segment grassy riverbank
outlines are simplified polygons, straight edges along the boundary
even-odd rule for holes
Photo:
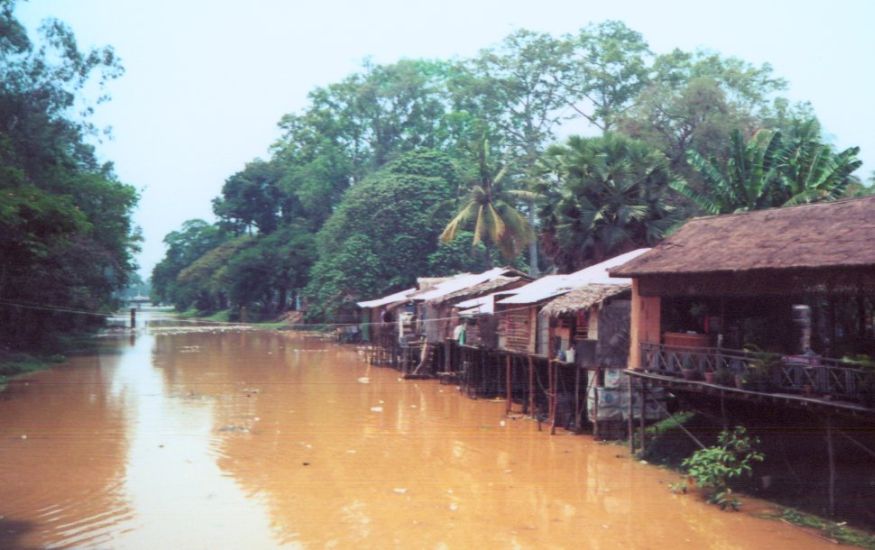
[[[283,320],[251,321],[243,322],[231,319],[230,310],[221,310],[208,315],[193,308],[176,314],[179,318],[186,319],[222,323],[237,323],[251,325],[261,329],[270,330],[284,330],[293,329],[295,326]]]
[[[37,355],[26,353],[16,352],[18,353],[0,353],[0,391],[4,390],[9,380],[46,369],[66,361],[67,357],[63,354]]]
[[[0,349],[0,391],[4,390],[9,380],[31,374],[57,365],[66,361],[68,356],[94,352],[98,346],[98,342],[93,333],[76,333],[57,337],[49,349],[40,351],[15,351]]]

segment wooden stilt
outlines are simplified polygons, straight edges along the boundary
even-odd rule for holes
[[[832,419],[831,415],[826,415],[826,435],[829,473],[828,474],[828,512],[830,516],[835,516],[835,479],[836,475],[832,431]]]
[[[552,360],[548,361],[548,373],[550,389],[549,404],[549,412],[551,428],[550,432],[551,436],[555,434],[556,420],[557,396],[557,383],[556,376],[557,362]]]
[[[646,388],[646,384],[644,380],[641,381],[640,402],[639,406],[640,412],[640,448],[643,453],[645,449],[645,416]]]
[[[599,425],[598,421],[599,415],[599,395],[598,391],[600,378],[600,367],[596,366],[594,373],[594,376],[592,384],[592,389],[594,397],[593,424],[593,435],[595,438],[599,438]],[[587,395],[584,403],[587,403],[590,387],[588,380],[587,387]]]
[[[536,416],[535,406],[534,379],[535,377],[533,360],[532,356],[528,356],[528,376],[529,380],[528,387],[528,414],[532,416]]]
[[[634,419],[633,396],[633,385],[636,381],[630,377],[628,378],[629,386],[628,396],[627,427],[630,451],[633,456],[635,451],[634,432]]]
[[[579,365],[575,361],[575,377],[574,400],[574,422],[575,430],[579,433],[581,430],[581,417],[579,404],[580,402],[580,386],[581,370]]]
[[[553,393],[553,387],[552,368],[553,364],[552,360],[548,359],[547,364],[547,388],[547,410],[548,422],[552,423],[552,415]]]
[[[506,384],[506,415],[510,414],[512,407],[512,359],[509,353],[506,357],[506,378],[505,376]]]

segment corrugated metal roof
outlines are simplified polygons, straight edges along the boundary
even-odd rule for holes
[[[607,271],[621,265],[647,252],[650,249],[644,248],[626,253],[570,274],[546,276],[527,285],[514,289],[515,295],[497,302],[501,304],[533,304],[557,297],[570,291],[591,284],[631,284],[631,279],[611,278]]]
[[[490,314],[494,313],[494,296],[501,293],[495,293],[457,303],[455,307],[459,309],[459,314],[462,316],[470,316],[480,314]]]
[[[363,308],[374,308],[379,307],[393,303],[407,300],[409,295],[417,291],[417,288],[413,287],[381,298],[367,301],[357,302],[358,307]]]
[[[433,300],[466,288],[474,286],[501,276],[509,271],[508,268],[501,267],[492,269],[478,274],[463,273],[455,276],[446,281],[440,283],[432,289],[413,294],[408,298],[424,301]]]
[[[527,277],[525,281],[521,281],[523,277],[512,277],[500,276],[493,279],[449,293],[436,299],[430,300],[436,304],[441,304],[448,301],[489,293],[505,287],[507,287],[519,282],[523,283],[531,279]]]

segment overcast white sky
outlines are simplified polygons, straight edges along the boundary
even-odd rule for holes
[[[858,174],[866,179],[875,169],[875,73],[872,60],[875,53],[875,2],[868,0],[738,0],[717,2],[674,0],[609,1],[577,0],[432,0],[286,1],[164,0],[33,0],[19,4],[16,14],[33,29],[44,17],[57,17],[71,25],[82,47],[113,45],[127,70],[125,76],[110,85],[111,103],[99,106],[96,123],[113,127],[114,139],[99,146],[102,159],[114,161],[119,177],[143,192],[136,218],[146,237],[139,263],[145,278],[164,253],[162,238],[188,218],[212,219],[210,200],[218,194],[225,179],[255,157],[266,157],[269,145],[279,136],[275,125],[282,115],[305,107],[308,90],[337,81],[357,69],[368,55],[380,63],[406,58],[466,58],[520,27],[560,35],[606,19],[619,19],[642,34],[656,53],[702,47],[756,63],[769,62],[790,83],[789,98],[810,101],[837,147],[861,146],[864,165]]]

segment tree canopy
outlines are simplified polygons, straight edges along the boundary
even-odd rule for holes
[[[870,189],[852,174],[859,166],[856,148],[836,152],[827,143],[811,106],[781,97],[787,85],[770,67],[707,51],[653,52],[641,34],[618,21],[604,21],[562,37],[521,29],[467,59],[441,60],[406,59],[384,65],[366,61],[360,71],[310,92],[305,108],[280,118],[280,135],[267,160],[256,159],[228,178],[213,205],[219,222],[209,230],[199,226],[191,236],[192,259],[171,239],[168,256],[153,275],[155,293],[186,308],[196,299],[178,291],[192,288],[188,266],[220,257],[228,264],[203,281],[201,302],[271,315],[304,297],[312,320],[327,320],[351,308],[354,301],[374,297],[414,284],[415,278],[485,268],[499,261],[520,265],[521,249],[529,242],[530,269],[573,270],[635,247],[653,245],[686,217],[697,214],[779,206],[867,193]],[[585,127],[592,137],[573,135],[558,145],[555,138],[569,124]]]
[[[139,234],[129,218],[139,198],[136,189],[117,180],[111,164],[100,164],[89,140],[95,131],[89,117],[95,104],[107,99],[103,85],[123,72],[111,47],[80,51],[72,31],[61,21],[49,20],[41,24],[39,37],[34,41],[14,15],[14,1],[4,0],[0,2],[0,339],[15,347],[43,347],[52,344],[61,331],[92,326],[100,321],[99,315],[70,315],[69,311],[104,312],[114,307],[113,292],[124,287],[134,266],[133,254],[138,250]],[[84,90],[100,90],[97,99]]]

